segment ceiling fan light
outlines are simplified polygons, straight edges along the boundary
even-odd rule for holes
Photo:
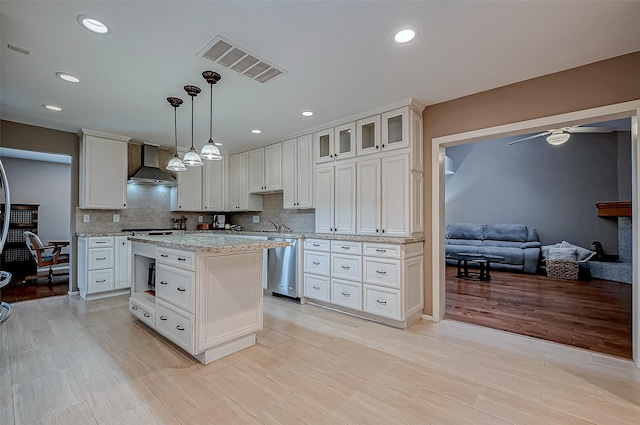
[[[183,163],[188,166],[202,166],[203,164],[202,160],[198,154],[192,146],[190,150],[185,154],[183,159]]]
[[[560,145],[564,143],[569,140],[571,134],[567,133],[562,132],[558,133],[554,133],[546,137],[547,142],[552,145]]]
[[[208,143],[201,149],[200,157],[207,160],[221,160],[222,157],[218,148],[210,138]]]
[[[174,156],[169,162],[166,168],[168,170],[178,172],[182,171],[186,171],[186,167],[181,159],[177,156]]]

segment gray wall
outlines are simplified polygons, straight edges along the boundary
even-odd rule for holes
[[[446,223],[465,222],[488,223],[521,223],[538,229],[540,239],[543,244],[551,244],[565,240],[578,245],[589,247],[594,239],[601,241],[606,252],[612,254],[617,253],[617,220],[597,218],[596,202],[620,200],[619,193],[630,192],[631,176],[630,154],[619,154],[618,144],[625,146],[631,142],[619,142],[617,133],[604,134],[573,134],[568,142],[559,146],[551,146],[542,138],[526,141],[508,147],[505,143],[520,137],[514,137],[447,148],[446,152],[454,161],[456,174],[445,177],[445,207]],[[624,185],[619,189],[619,181],[628,183],[629,189]]]
[[[618,175],[618,196],[620,201],[631,201],[632,197],[632,187],[631,170],[632,166],[631,161],[631,135],[630,131],[618,131],[618,155],[617,159]]]
[[[38,227],[38,234],[45,245],[48,240],[62,239],[71,240],[70,218],[71,192],[71,164],[39,161],[2,157],[10,187],[12,204],[39,204]]]

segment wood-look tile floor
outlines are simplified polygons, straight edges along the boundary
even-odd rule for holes
[[[128,313],[127,296],[88,302],[69,296],[14,303],[15,315],[0,329],[0,424],[128,425],[317,424],[545,425],[640,424],[640,372],[631,361],[536,339],[448,320],[437,324],[422,320],[407,330],[399,330],[309,305],[301,305],[269,297],[264,298],[265,328],[258,335],[258,344],[205,366],[200,364],[136,320]]]
[[[528,336],[536,337],[551,341],[630,359],[632,355],[632,284],[596,279],[586,281],[555,279],[545,276],[493,271],[491,281],[485,282],[456,278],[456,267],[446,267],[446,311],[445,318]]]

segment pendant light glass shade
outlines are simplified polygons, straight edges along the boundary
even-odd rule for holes
[[[203,78],[209,83],[210,87],[210,129],[209,140],[207,144],[201,149],[200,157],[209,160],[221,160],[222,157],[218,148],[215,144],[212,137],[213,119],[213,85],[217,83],[222,77],[217,73],[212,71],[204,71],[202,74]]]
[[[191,96],[192,109],[191,114],[191,140],[192,142],[190,150],[186,153],[183,159],[184,164],[188,166],[202,166],[203,163],[200,157],[196,151],[194,147],[194,125],[193,118],[194,116],[193,99],[196,96],[201,92],[200,88],[190,85],[184,86],[184,88],[188,95]]]
[[[555,132],[547,137],[546,139],[549,144],[554,145],[560,145],[564,143],[569,140],[570,136],[570,134],[568,133],[564,133],[561,129],[559,132]]]
[[[174,109],[174,130],[175,152],[174,157],[170,160],[166,168],[168,170],[178,172],[182,171],[186,171],[186,167],[183,162],[178,155],[177,130],[177,108],[183,103],[182,99],[174,97],[170,97],[166,99],[172,106]]]

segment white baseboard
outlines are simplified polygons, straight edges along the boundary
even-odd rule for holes
[[[433,321],[433,317],[431,315],[427,315],[423,314],[422,317],[422,319],[426,320]]]
[[[69,290],[68,295],[79,295],[79,291],[70,291]]]

